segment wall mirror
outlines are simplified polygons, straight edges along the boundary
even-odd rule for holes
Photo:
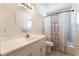
[[[29,9],[25,6],[19,6],[16,11],[16,23],[18,27],[19,27],[21,31],[26,32],[31,31],[32,25],[32,20],[31,11],[29,11]]]

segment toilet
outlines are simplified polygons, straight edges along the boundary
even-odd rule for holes
[[[51,47],[55,46],[54,45],[54,43],[50,41],[46,41],[46,49],[48,54],[52,53],[51,52]]]

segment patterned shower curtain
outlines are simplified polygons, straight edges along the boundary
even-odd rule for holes
[[[50,15],[49,17],[45,17],[43,20],[43,27],[44,25],[43,30],[43,34],[45,34],[47,38],[48,41],[51,41],[51,22]]]
[[[64,52],[66,49],[66,47],[65,47],[67,43],[67,41],[70,41],[71,39],[71,24],[70,26],[71,22],[70,24],[71,20],[71,13],[69,12],[62,12],[64,13],[54,14],[52,15],[44,18],[43,20],[44,22],[44,33],[47,37],[47,40],[54,42],[54,46],[51,48],[62,51]]]
[[[71,12],[62,12],[64,13],[55,14],[50,16],[51,20],[51,41],[55,42],[54,43],[54,47],[52,48],[65,52],[66,50],[67,41],[68,42],[72,42],[71,33]]]
[[[52,48],[57,49],[58,49],[59,41],[59,14],[55,14],[50,16],[51,20],[51,41],[54,42],[54,47]]]

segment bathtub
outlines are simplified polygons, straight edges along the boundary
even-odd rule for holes
[[[66,47],[66,51],[67,53],[72,55],[75,56],[79,56],[79,45],[67,45]]]

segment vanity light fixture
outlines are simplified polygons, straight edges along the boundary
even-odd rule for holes
[[[19,5],[25,7],[23,8],[27,8],[31,10],[32,10],[32,5],[30,3],[26,4],[27,3],[22,3]]]
[[[33,6],[29,3],[20,3],[19,6],[21,6],[27,9],[28,9],[28,11],[32,12]]]

